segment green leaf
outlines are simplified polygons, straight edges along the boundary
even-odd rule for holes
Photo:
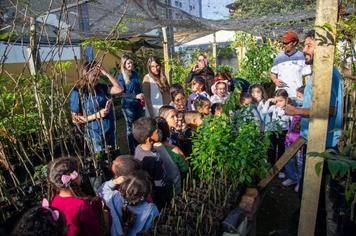
[[[328,160],[328,168],[330,172],[332,175],[332,177],[334,177],[338,174],[339,170],[339,166],[336,162]]]
[[[321,167],[323,163],[324,162],[318,162],[317,164],[316,162],[315,169],[315,170],[318,176],[320,176],[321,168]]]

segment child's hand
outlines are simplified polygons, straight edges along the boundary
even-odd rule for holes
[[[270,98],[266,101],[268,101],[272,103],[276,103],[276,99],[274,98]]]

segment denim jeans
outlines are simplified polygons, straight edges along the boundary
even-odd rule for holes
[[[137,145],[137,143],[133,136],[132,130],[132,126],[134,122],[135,121],[144,115],[144,110],[141,108],[122,108],[122,112],[124,116],[126,124],[127,140],[128,144],[129,152],[131,155],[134,155],[135,149]]]
[[[303,170],[303,151],[301,148],[290,161],[289,159],[289,161],[285,167],[285,171],[288,178],[299,183],[301,179]]]

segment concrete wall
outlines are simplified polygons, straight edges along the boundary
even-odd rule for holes
[[[80,48],[78,47],[69,48],[62,49],[60,57],[58,51],[54,48],[42,47],[40,48],[41,62],[41,67],[44,73],[50,76],[54,77],[64,83],[65,87],[72,87],[77,79],[78,79],[80,63]],[[3,65],[1,65],[4,71],[11,74],[15,76],[21,74],[25,75],[29,75],[30,71],[27,63],[28,57],[25,47],[19,46],[11,46],[6,49],[6,45],[0,43],[0,60]],[[108,70],[116,65],[114,63],[119,63],[119,59],[115,56],[109,53],[105,54],[105,52],[98,50],[100,51],[94,51],[94,56],[95,54],[98,61],[105,55],[102,65]],[[72,64],[67,70],[63,72],[62,76],[54,71],[55,65],[58,61],[66,62],[68,61],[72,63]],[[78,58],[76,63],[75,58]]]

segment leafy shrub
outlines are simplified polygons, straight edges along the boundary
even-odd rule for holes
[[[277,50],[269,40],[260,42],[258,43],[255,38],[251,38],[245,45],[247,51],[243,60],[242,60],[240,68],[238,72],[238,76],[247,79],[251,83],[262,83],[271,81],[270,76],[270,70],[272,66],[275,57],[277,53]]]
[[[256,177],[263,178],[267,172],[267,164],[266,160],[269,143],[268,135],[261,133],[258,126],[253,122],[245,120],[241,115],[237,115],[231,119],[224,114],[221,116],[208,118],[204,121],[208,124],[200,127],[199,127],[192,137],[193,151],[190,159],[193,169],[201,179],[209,180],[220,173],[224,172],[228,176],[228,180],[234,182],[251,184],[255,182]]]

